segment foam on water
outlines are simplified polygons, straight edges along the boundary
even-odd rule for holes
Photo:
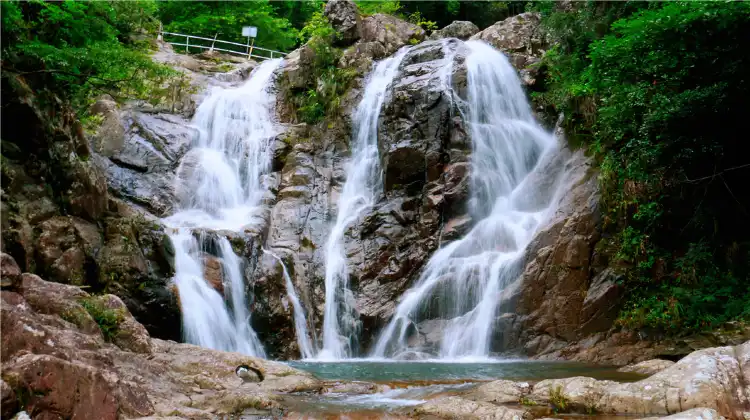
[[[351,159],[346,170],[347,177],[341,194],[338,201],[338,211],[335,223],[330,231],[325,250],[325,301],[323,331],[323,346],[317,357],[322,360],[332,360],[349,357],[355,355],[360,322],[353,306],[353,296],[348,287],[348,271],[343,242],[346,230],[364,211],[373,205],[382,188],[381,174],[377,141],[377,126],[378,118],[387,90],[396,74],[399,66],[408,49],[404,48],[393,56],[376,64],[368,79],[363,96],[353,117],[354,133]]]
[[[557,142],[553,135],[544,130],[535,120],[515,70],[504,55],[483,42],[471,40],[465,44],[471,50],[466,59],[468,74],[468,97],[464,107],[473,147],[471,158],[469,214],[475,222],[472,229],[462,238],[443,246],[433,254],[415,285],[404,294],[389,324],[382,332],[372,353],[375,358],[394,357],[410,352],[427,352],[448,360],[486,360],[490,355],[490,340],[502,289],[519,277],[522,268],[524,250],[549,214],[557,188],[541,189],[525,180],[545,155],[556,152]],[[444,323],[439,348],[422,348],[416,338],[420,321],[438,319]]]
[[[178,169],[175,185],[178,201],[178,212],[164,219],[175,250],[175,283],[179,293],[185,339],[189,342],[205,347],[264,357],[265,352],[250,324],[250,314],[247,308],[247,288],[244,281],[241,259],[235,254],[228,239],[223,234],[214,239],[194,230],[228,230],[237,232],[260,223],[262,214],[261,202],[268,189],[262,177],[270,171],[272,157],[271,140],[278,131],[272,120],[272,112],[275,99],[269,88],[273,82],[273,73],[283,60],[277,59],[264,61],[252,74],[246,84],[234,89],[215,88],[197,110],[192,125],[198,129],[199,135],[193,147],[183,158]],[[205,277],[204,266],[205,251],[212,246],[219,250],[224,278],[224,297],[209,285]]]

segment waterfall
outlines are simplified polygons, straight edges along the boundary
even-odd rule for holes
[[[295,333],[300,352],[303,359],[309,359],[313,357],[314,353],[314,348],[312,343],[308,334],[307,323],[304,310],[295,291],[294,285],[288,272],[286,265],[280,257],[268,250],[264,250],[264,253],[267,253],[279,261],[282,267],[288,297],[291,302],[294,313]]]
[[[353,296],[348,287],[348,272],[344,246],[344,238],[346,230],[365,210],[373,205],[382,187],[382,181],[377,140],[377,122],[387,89],[397,73],[398,67],[409,48],[404,48],[392,57],[377,63],[367,82],[363,96],[353,117],[354,132],[352,148],[352,158],[346,171],[347,177],[339,200],[336,221],[329,234],[325,249],[325,301],[323,331],[323,347],[317,357],[321,359],[336,359],[352,356],[355,350],[359,324],[357,314],[353,306]]]
[[[264,357],[264,350],[251,326],[241,260],[234,252],[228,239],[223,235],[211,240],[203,233],[207,230],[225,230],[239,232],[262,222],[262,199],[267,190],[262,177],[270,171],[272,156],[270,141],[277,132],[272,120],[274,97],[269,91],[274,72],[282,60],[266,60],[256,69],[244,85],[235,89],[214,89],[197,110],[193,122],[199,133],[195,145],[183,158],[177,171],[176,186],[179,212],[165,219],[175,251],[175,272],[174,281],[178,289],[186,341],[205,347]],[[209,285],[205,276],[204,251],[214,246],[220,254],[224,281],[224,297]]]
[[[554,192],[539,187],[532,182],[524,182],[543,158],[556,151],[555,137],[541,128],[535,120],[515,70],[504,55],[481,41],[470,41],[465,44],[470,51],[466,59],[468,91],[464,110],[472,142],[470,196],[467,210],[476,224],[464,237],[442,247],[432,255],[414,286],[405,293],[390,322],[382,332],[372,353],[374,357],[397,356],[408,351],[430,351],[442,358],[483,358],[489,356],[491,335],[502,289],[520,276],[525,249],[548,214]],[[418,334],[419,323],[428,319],[442,321],[442,341],[433,348],[414,348],[413,334]]]

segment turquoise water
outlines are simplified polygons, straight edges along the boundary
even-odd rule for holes
[[[557,362],[518,360],[511,360],[464,363],[433,361],[399,361],[348,360],[335,362],[294,361],[287,362],[290,366],[310,372],[320,379],[329,383],[356,381],[381,384],[377,390],[361,393],[356,391],[336,393],[298,393],[284,396],[284,404],[291,409],[289,419],[304,419],[312,413],[321,418],[366,420],[387,418],[396,419],[412,418],[407,413],[415,406],[437,397],[449,395],[461,395],[483,382],[500,379],[534,382],[545,379],[586,376],[602,380],[612,380],[624,382],[642,379],[640,375],[616,372],[616,367],[601,366],[570,362]]]
[[[633,381],[640,379],[640,375],[616,372],[616,367],[599,366],[572,362],[552,362],[520,360],[474,363],[459,363],[428,361],[390,361],[349,360],[336,362],[288,361],[289,366],[310,372],[322,380],[350,380],[386,383],[395,382],[416,383],[450,381],[484,381],[500,379],[533,381],[578,376],[587,376],[602,380]]]

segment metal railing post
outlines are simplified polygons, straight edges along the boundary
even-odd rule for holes
[[[211,38],[163,31],[162,27],[157,37],[163,41],[175,47],[185,47],[185,53],[189,54],[191,46],[200,50],[223,51],[228,53],[246,56],[248,59],[255,58],[262,60],[275,58],[276,56],[283,58],[287,54],[283,52],[260,47],[254,47],[255,38],[250,39],[250,36],[245,44],[229,41],[219,40],[217,32],[213,38]],[[177,37],[185,37],[185,43],[180,43],[177,41],[165,41],[164,38],[167,35]],[[190,38],[207,41],[211,42],[210,46],[198,44],[190,45]],[[267,52],[269,56],[260,55],[252,56],[256,49]],[[227,48],[215,47],[216,42],[231,45]],[[245,47],[245,51],[233,49],[231,46]]]
[[[214,50],[214,46],[218,35],[218,32],[216,33],[210,48],[209,51],[211,54]]]

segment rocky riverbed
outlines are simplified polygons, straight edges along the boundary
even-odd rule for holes
[[[651,361],[624,370],[651,375],[638,381],[619,382],[580,376],[569,378],[520,381],[503,380],[394,383],[324,380],[288,364],[206,349],[191,345],[151,338],[145,328],[135,320],[120,299],[113,295],[91,296],[79,287],[46,281],[33,274],[22,273],[11,256],[2,253],[2,418],[10,418],[22,410],[34,418],[118,419],[123,418],[178,418],[201,419],[226,418],[332,418],[332,410],[366,418],[527,419],[564,416],[573,413],[591,415],[670,416],[675,419],[747,419],[750,414],[750,341],[738,345],[698,350],[677,362]],[[244,384],[233,374],[236,365],[252,362],[261,367],[267,379],[259,384]],[[362,406],[361,401],[386,402],[386,409],[382,405]]]

